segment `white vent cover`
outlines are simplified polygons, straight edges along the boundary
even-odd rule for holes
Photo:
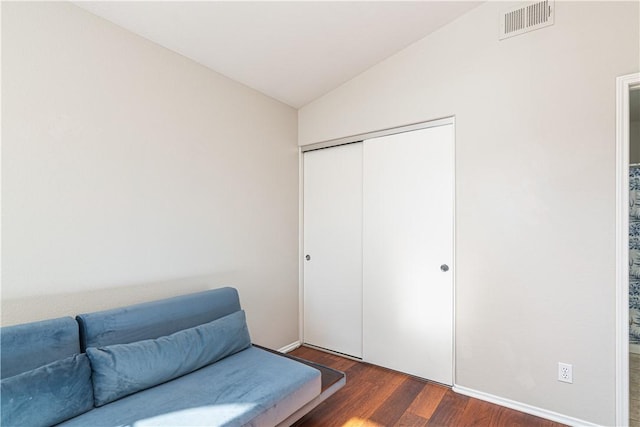
[[[543,1],[531,2],[519,7],[501,13],[500,40],[504,39],[548,26],[553,25],[555,10],[553,0],[547,0]]]

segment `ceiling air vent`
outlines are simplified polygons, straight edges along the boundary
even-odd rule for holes
[[[554,21],[554,14],[555,10],[553,0],[548,0],[544,1],[532,2],[519,7],[506,11],[501,14],[500,39],[501,40],[531,31],[548,26],[553,25]]]

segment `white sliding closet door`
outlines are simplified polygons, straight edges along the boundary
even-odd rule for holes
[[[441,271],[453,266],[453,194],[454,139],[453,124],[424,129],[371,139],[364,141],[363,202],[363,357],[365,361],[446,384],[452,385],[453,313],[453,287],[452,270]]]
[[[303,153],[304,172],[304,342],[313,345],[356,357],[362,357],[362,142]]]

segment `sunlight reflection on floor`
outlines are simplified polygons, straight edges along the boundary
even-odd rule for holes
[[[354,418],[349,419],[346,423],[341,426],[343,427],[384,427],[382,425],[369,420],[356,417],[352,417]]]

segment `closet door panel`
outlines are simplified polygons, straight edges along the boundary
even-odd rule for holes
[[[356,357],[362,357],[362,142],[304,153],[304,255],[310,259],[304,261],[304,342]]]
[[[453,253],[453,137],[453,124],[366,140],[364,144],[363,200],[363,357],[365,361],[446,384],[452,384],[453,315],[453,271],[441,272],[441,265],[452,267]]]

